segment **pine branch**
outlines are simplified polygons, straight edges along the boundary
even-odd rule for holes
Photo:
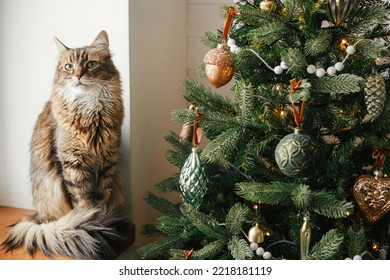
[[[173,247],[180,242],[183,241],[181,236],[179,235],[174,235],[170,236],[152,243],[150,243],[142,247],[138,250],[143,260],[144,259],[154,259],[165,253],[171,248]]]
[[[356,226],[349,227],[347,232],[348,236],[348,246],[347,248],[349,257],[352,258],[356,255],[362,255],[365,250],[366,252],[367,248],[367,241],[365,235],[364,228],[360,226],[354,225]]]
[[[244,260],[253,258],[253,253],[250,249],[247,242],[243,239],[238,239],[238,237],[234,235],[228,243],[228,249],[230,250],[232,257],[236,260]]]
[[[240,126],[240,124],[235,116],[222,112],[215,111],[209,110],[205,110],[204,115],[201,120],[201,124],[204,130],[204,131],[208,138],[213,139],[227,129]]]
[[[221,43],[222,37],[220,32],[217,34],[215,34],[209,31],[206,31],[204,34],[204,35],[201,40],[203,44],[211,48],[216,48],[219,43]]]
[[[144,196],[144,200],[151,206],[155,209],[166,215],[173,216],[180,216],[181,214],[180,210],[179,209],[179,205],[173,203],[163,198],[158,197],[152,193],[150,192],[146,192],[148,193]]]
[[[201,155],[202,161],[207,162],[216,162],[227,155],[234,151],[237,147],[237,145],[241,138],[242,132],[241,134],[241,129],[233,128],[227,130],[221,134],[207,145],[203,151]]]
[[[286,36],[288,35],[288,31],[282,23],[273,21],[274,22],[270,22],[263,25],[259,28],[251,30],[248,34],[253,44],[255,44],[269,46],[280,40],[281,40]]]
[[[246,207],[238,203],[234,205],[233,206],[229,211],[226,218],[226,228],[230,235],[238,235],[240,234],[243,222],[246,220],[249,214],[249,208]]]
[[[334,258],[339,251],[340,247],[344,240],[343,235],[337,232],[337,230],[333,229],[329,231],[322,237],[322,238],[312,249],[309,253],[306,258],[308,260],[329,260]]]
[[[378,5],[367,7],[362,5],[357,7],[355,11],[353,16],[348,18],[347,22],[348,22],[350,33],[355,36],[363,36],[370,33],[373,29],[372,27],[378,24],[386,24],[388,20],[387,17],[389,12],[381,6],[383,5]]]
[[[198,260],[205,260],[212,259],[217,255],[224,249],[226,245],[226,241],[224,240],[217,240],[208,244],[201,249],[200,250],[196,250],[192,253],[191,258],[191,259]]]
[[[206,109],[212,110],[235,114],[235,110],[231,100],[216,93],[208,87],[196,80],[187,78],[184,85],[186,90],[184,97],[187,101],[197,107],[201,107],[204,106],[208,108]]]
[[[189,154],[191,151],[192,146],[190,143],[182,141],[182,139],[174,132],[170,131],[168,135],[166,137],[165,135],[165,140],[169,143],[178,151],[185,154]]]
[[[358,46],[359,52],[363,55],[373,59],[385,57],[390,55],[390,50],[387,48],[382,44],[373,40],[365,39],[360,41],[359,40]]]
[[[354,207],[352,202],[348,202],[344,200],[342,201],[337,200],[334,195],[332,195],[323,191],[318,192],[313,192],[311,195],[311,202],[309,206],[309,209],[323,216],[331,218],[344,218],[347,216],[347,212],[353,212]]]
[[[253,86],[241,83],[237,85],[238,88],[242,88],[239,90],[242,91],[241,97],[241,120],[243,127],[247,127],[253,125],[252,116],[254,108],[254,99],[253,94],[250,93],[251,87]]]
[[[304,76],[306,75],[305,70],[308,64],[305,56],[301,51],[300,49],[296,48],[288,48],[287,52],[282,52],[281,54],[281,58],[286,64],[287,65],[292,77],[295,77],[299,79]]]
[[[184,124],[192,124],[195,122],[196,116],[194,110],[188,109],[182,109],[178,110],[172,110],[171,114],[173,122]]]
[[[157,219],[156,226],[157,229],[166,235],[178,235],[184,231],[184,227],[186,226],[183,220],[183,219],[175,217],[167,216],[162,216]]]
[[[312,88],[314,90],[320,92],[338,94],[347,94],[361,91],[363,85],[364,79],[358,76],[351,74],[341,74],[336,76],[326,76],[320,79],[315,79],[311,80]]]
[[[291,190],[298,186],[293,183],[287,183],[274,181],[270,183],[246,182],[238,183],[236,185],[236,193],[240,196],[249,201],[254,202],[259,202],[272,205],[287,204],[291,202]]]
[[[223,239],[225,238],[223,229],[213,218],[202,213],[197,211],[192,205],[188,204],[183,204],[180,209],[181,209],[182,213],[200,232],[204,233],[207,237],[215,239]]]
[[[327,50],[330,45],[332,39],[331,35],[328,31],[324,30],[322,30],[312,39],[307,40],[305,45],[304,48],[305,54],[309,56],[315,56],[319,55],[323,53]]]
[[[155,187],[157,191],[166,193],[167,192],[175,192],[180,190],[180,186],[179,181],[180,173],[175,173],[174,175],[161,181],[155,185]]]
[[[341,201],[337,200],[335,196],[331,194],[324,191],[311,191],[307,185],[299,185],[298,187],[294,188],[292,192],[291,191],[292,200],[298,209],[302,211],[308,211],[310,210],[319,214],[326,217],[333,218],[342,218],[347,216],[346,212],[353,212],[353,206],[352,202]]]

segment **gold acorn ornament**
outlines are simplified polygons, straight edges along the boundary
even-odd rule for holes
[[[334,24],[336,26],[338,26],[344,22],[353,12],[359,1],[357,0],[327,0],[325,3],[326,16],[328,20]]]
[[[228,46],[225,44],[218,44],[217,48],[211,50],[204,56],[205,70],[206,76],[212,85],[213,84],[217,88],[227,84],[233,77],[234,71],[234,63],[232,57],[232,53],[228,50]]]
[[[373,154],[373,158],[376,158],[376,171],[374,172],[374,176],[366,175],[360,176],[354,186],[353,191],[356,201],[368,222],[374,223],[384,217],[390,210],[390,179],[384,176],[382,171],[385,158],[385,154],[388,150],[381,148],[377,148]]]
[[[205,74],[210,83],[217,88],[227,84],[233,77],[234,71],[234,65],[233,56],[229,49],[228,44],[222,43],[217,45],[217,47],[207,52],[204,58],[205,68]],[[239,12],[230,6],[228,16],[225,22],[223,36],[222,34],[223,42],[226,42],[233,16]]]
[[[376,71],[372,72],[374,73],[369,74],[365,80],[364,89],[364,98],[367,108],[368,114],[363,120],[363,122],[371,122],[375,120],[383,111],[385,105],[386,97],[386,87],[384,78]]]

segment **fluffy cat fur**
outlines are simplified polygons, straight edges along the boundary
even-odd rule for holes
[[[23,245],[32,256],[38,250],[48,256],[57,255],[82,259],[94,259],[105,258],[110,255],[110,246],[107,241],[119,240],[120,236],[116,228],[117,224],[123,220],[123,197],[117,162],[121,130],[124,113],[121,95],[122,91],[119,72],[114,65],[110,54],[108,37],[105,31],[101,31],[91,45],[80,48],[69,48],[55,38],[59,54],[58,65],[56,69],[51,97],[37,121],[34,129],[30,149],[31,153],[30,172],[34,204],[37,210],[36,215],[24,219],[11,227],[8,236],[2,245],[8,251]]]

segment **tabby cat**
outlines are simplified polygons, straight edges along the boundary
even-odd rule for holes
[[[55,39],[59,53],[59,59],[55,74],[52,95],[38,119],[35,126],[30,147],[31,154],[30,171],[34,204],[38,212],[34,216],[25,218],[11,228],[7,238],[1,245],[8,251],[23,245],[32,256],[38,250],[48,256],[56,255],[84,259],[96,259],[106,257],[110,251],[109,241],[120,237],[115,227],[123,218],[123,198],[118,166],[118,151],[124,114],[120,76],[111,58],[108,36],[105,31],[101,31],[90,46],[79,48],[68,48],[56,38]]]

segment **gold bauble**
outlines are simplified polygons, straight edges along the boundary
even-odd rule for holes
[[[252,243],[262,243],[264,240],[264,233],[260,228],[259,224],[257,222],[256,225],[251,228],[248,233],[248,241]]]
[[[272,0],[265,0],[261,2],[260,2],[259,6],[262,11],[271,11],[275,9],[276,5]]]
[[[218,88],[226,84],[232,79],[234,72],[234,63],[232,57],[232,53],[228,49],[227,45],[223,44],[219,44],[216,48],[212,49],[205,55],[204,59],[206,76],[212,85],[213,84],[216,88]]]

